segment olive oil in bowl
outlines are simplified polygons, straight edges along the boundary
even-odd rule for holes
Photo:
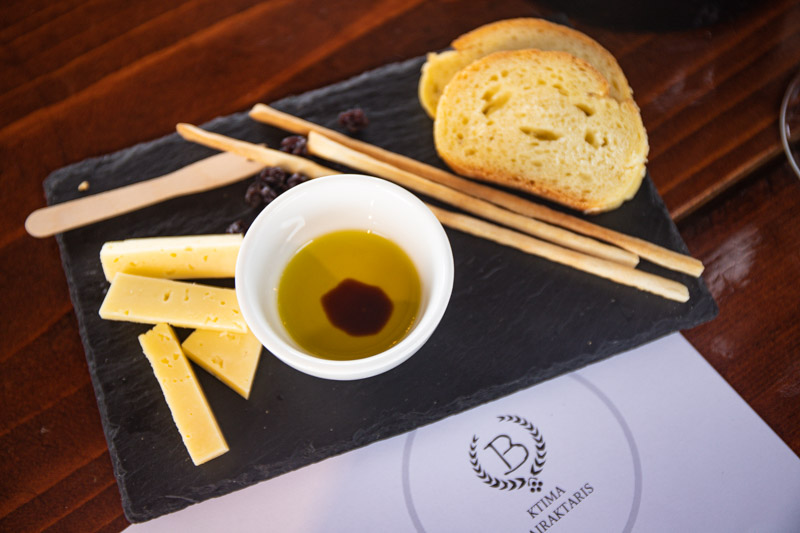
[[[412,328],[419,312],[421,297],[421,283],[416,268],[406,253],[394,242],[372,232],[361,230],[341,230],[317,237],[302,247],[287,264],[279,282],[277,298],[278,313],[287,332],[301,348],[320,358],[336,360],[362,359],[383,352],[402,340]]]

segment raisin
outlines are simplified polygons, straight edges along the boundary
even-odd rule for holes
[[[247,205],[254,208],[259,207],[263,202],[260,190],[262,186],[257,179],[248,186],[247,190],[245,194],[245,201]]]
[[[286,179],[286,184],[287,188],[291,188],[296,186],[309,180],[308,176],[301,173],[294,173]]]
[[[280,148],[282,151],[297,155],[307,155],[307,141],[306,137],[298,135],[294,135],[286,137],[281,141]]]
[[[279,189],[284,185],[286,177],[285,171],[279,167],[265,167],[258,176],[257,179],[262,185],[268,185],[274,187],[275,189]]]
[[[281,192],[274,190],[276,189],[269,185],[261,185],[259,188],[259,192],[261,199],[262,203],[266,205],[276,198]]]
[[[278,196],[290,188],[309,179],[306,177],[297,173],[288,176],[285,170],[279,167],[266,167],[259,173],[247,189],[245,196],[245,202],[251,207],[256,208],[268,204]]]
[[[247,229],[247,225],[245,223],[242,219],[238,219],[232,223],[226,228],[225,233],[234,234],[245,233]]]
[[[368,126],[369,122],[366,115],[362,109],[358,108],[353,108],[339,114],[338,119],[339,124],[346,128],[346,129],[352,133],[356,133],[362,130]]]
[[[286,173],[283,168],[279,167],[270,167],[267,169],[271,178],[272,178],[278,182],[282,182],[286,177]]]

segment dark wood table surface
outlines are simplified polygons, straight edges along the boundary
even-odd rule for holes
[[[483,23],[513,16],[555,16],[590,34],[614,53],[631,81],[651,142],[649,170],[692,253],[706,264],[704,277],[720,307],[718,319],[683,334],[795,453],[800,453],[800,186],[780,150],[778,111],[785,87],[800,67],[800,4],[789,1],[765,2],[697,29],[606,29],[579,13],[564,14],[530,1],[394,0],[289,1],[207,0],[160,1],[10,0],[0,6],[0,195],[0,489],[0,531],[51,531],[118,532],[126,526],[55,239],[32,239],[22,227],[27,214],[44,205],[42,181],[51,171],[84,158],[101,155],[168,134],[181,121],[197,123],[340,80],[378,66],[446,47],[454,37]]]

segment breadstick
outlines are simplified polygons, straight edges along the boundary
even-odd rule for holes
[[[291,172],[302,173],[311,178],[341,173],[319,165],[308,159],[240,140],[235,139],[219,134],[207,131],[190,124],[180,123],[176,127],[177,132],[186,140],[223,151],[233,153],[251,160],[259,162],[269,166],[279,166]]]
[[[689,301],[689,293],[687,287],[677,282],[609,261],[572,251],[469,216],[452,212],[428,205],[443,225],[534,255],[628,286],[679,302]]]
[[[314,147],[318,147],[317,155],[384,177],[408,188],[500,223],[583,252],[634,267],[638,261],[638,257],[625,251],[508,211],[489,203],[405,172],[356,152],[314,133],[308,140],[309,151],[313,153]],[[218,149],[232,152],[268,165],[283,166],[294,172],[303,172],[312,177],[338,173],[303,158],[203,130],[188,124],[178,124],[177,130],[185,139]]]
[[[520,214],[554,224],[616,245],[665,268],[685,273],[697,277],[701,274],[704,268],[702,263],[696,259],[673,251],[641,239],[618,232],[524,199],[520,197],[458,176],[432,166],[349,137],[340,133],[277,110],[263,104],[256,104],[248,115],[254,119],[297,134],[308,135],[312,131],[322,134],[352,149],[357,150],[401,169],[482,199]]]
[[[610,261],[587,255],[552,244],[464,215],[457,214],[428,205],[429,207],[444,225],[511,247],[626,285],[631,286],[674,300],[684,302],[688,300],[688,289],[679,283]],[[237,141],[218,134],[214,134],[183,124],[181,135],[203,144],[214,142],[215,148],[224,149],[235,146],[237,150],[263,164],[272,166],[289,162],[294,165],[301,158],[241,141]],[[316,164],[319,176],[337,173]],[[309,146],[318,139],[309,138]],[[514,218],[520,215],[510,213]]]
[[[480,199],[420,177],[347,147],[315,132],[309,132],[307,148],[311,154],[366,172],[388,179],[407,188],[454,206],[479,216],[569,248],[632,267],[638,263],[638,257],[626,251],[512,212]]]

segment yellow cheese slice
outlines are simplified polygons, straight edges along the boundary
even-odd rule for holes
[[[261,352],[262,346],[259,340],[251,333],[242,334],[204,330],[196,330],[183,342],[182,347],[185,354],[194,362],[219,379],[246,399],[248,398]]]
[[[184,444],[194,464],[199,465],[228,451],[228,446],[192,369],[180,346],[172,328],[166,324],[161,323],[139,337],[140,344],[154,371]]]
[[[248,328],[239,308],[235,290],[197,284],[118,273],[111,285],[99,311],[100,316],[105,319],[153,324],[164,322],[178,327],[247,333]]]
[[[100,254],[101,263],[107,280],[112,281],[117,272],[122,272],[144,276],[175,279],[224,278],[234,278],[236,260],[243,237],[241,234],[210,235],[143,238],[106,242],[101,249]]]

